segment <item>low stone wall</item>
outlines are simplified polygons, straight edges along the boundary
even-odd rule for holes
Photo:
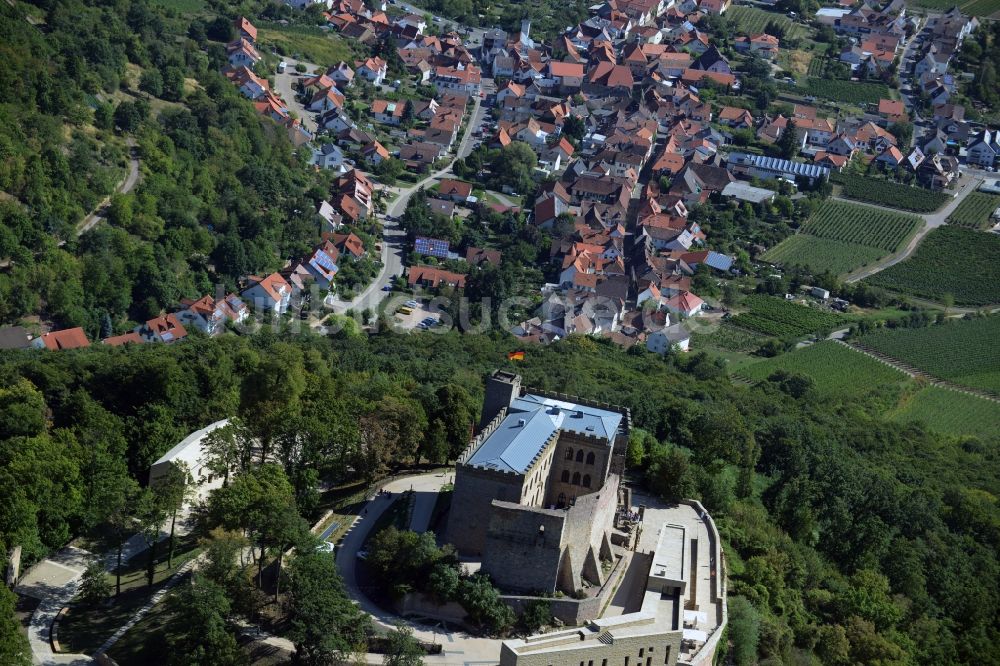
[[[418,616],[451,623],[469,629],[474,629],[466,622],[467,614],[463,607],[456,602],[449,602],[445,604],[439,604],[426,595],[418,593],[409,593],[396,603],[394,608],[397,614],[406,617]]]
[[[540,600],[549,602],[552,614],[556,618],[568,626],[579,626],[598,617],[605,606],[614,595],[631,559],[631,552],[617,560],[614,567],[609,573],[604,584],[597,595],[581,600],[565,597],[553,598],[522,595],[501,595],[502,600],[518,613],[522,613],[531,601]]]

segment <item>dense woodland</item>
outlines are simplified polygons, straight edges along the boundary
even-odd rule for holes
[[[144,0],[98,3],[42,2],[32,11],[37,26],[26,21],[23,6],[0,5],[0,99],[0,261],[11,260],[0,273],[0,323],[7,324],[36,313],[56,327],[83,326],[92,337],[126,330],[186,297],[212,293],[217,282],[232,288],[241,275],[280,267],[284,259],[303,252],[319,233],[311,212],[323,192],[320,176],[309,173],[280,128],[261,122],[248,101],[217,72],[225,62],[223,44],[207,39],[229,37],[202,20],[167,15]],[[124,178],[129,139],[135,142],[143,176],[136,190],[112,197],[107,223],[77,239],[75,227]],[[223,18],[222,32],[231,29]]]
[[[879,417],[889,389],[845,398],[819,400],[806,377],[779,376],[757,387],[732,386],[718,363],[700,354],[663,359],[646,353],[626,353],[598,341],[572,338],[559,345],[532,351],[517,368],[529,385],[628,405],[638,428],[629,455],[633,471],[663,497],[698,496],[716,516],[726,541],[733,609],[731,632],[737,662],[822,663],[836,664],[991,663],[998,661],[999,529],[996,440],[944,437],[922,427],[892,424]],[[9,354],[2,360],[0,443],[0,549],[21,543],[29,563],[79,533],[108,529],[117,486],[133,477],[143,482],[148,464],[190,431],[223,416],[242,415],[244,427],[265,442],[278,467],[249,473],[250,488],[275,487],[305,520],[313,517],[319,479],[377,478],[395,465],[451,458],[463,447],[480,405],[483,376],[505,361],[513,339],[460,334],[288,339],[266,332],[251,338],[232,337],[168,346]],[[253,514],[227,514],[221,499],[211,509],[222,527],[244,526],[263,548],[270,543],[267,528],[253,525]]]
[[[865,664],[1000,663],[1000,521],[997,446],[1000,438],[946,437],[921,426],[891,424],[880,417],[897,388],[821,401],[807,377],[779,374],[758,387],[733,386],[720,363],[700,354],[664,358],[587,339],[531,351],[518,367],[527,385],[627,405],[637,427],[629,455],[633,477],[665,497],[699,497],[716,517],[724,536],[732,586],[730,638],[734,663]],[[240,663],[227,620],[247,605],[233,556],[248,544],[263,555],[297,543],[320,503],[320,482],[375,481],[397,466],[453,459],[464,447],[481,405],[484,376],[506,360],[516,341],[504,335],[359,335],[355,327],[333,339],[270,333],[118,349],[98,347],[64,353],[8,352],[0,356],[0,553],[20,544],[26,566],[77,536],[105,537],[113,544],[137,525],[154,523],[169,502],[143,489],[150,464],[190,432],[225,417],[238,417],[233,440],[220,443],[219,456],[235,467],[234,478],[205,511],[205,528],[214,528],[210,567],[176,599],[189,624],[172,632],[175,660],[196,653],[203,664]],[[311,212],[325,185],[218,72],[229,23],[182,17],[144,1],[38,1],[26,19],[23,4],[0,6],[0,325],[37,314],[57,327],[81,325],[93,336],[124,330],[184,297],[209,293],[217,280],[232,288],[240,275],[275,268],[317,238]],[[285,568],[291,603],[287,629],[309,662],[351,651],[364,636],[364,623],[346,600],[330,558],[302,554]],[[470,277],[468,294],[496,296],[534,278],[520,268],[544,256],[548,240],[528,235],[520,219],[486,214],[490,232],[472,231],[419,211],[405,215],[406,230],[504,250],[505,263]],[[760,226],[754,242],[768,244],[788,232],[784,218],[805,219],[808,209],[779,199],[772,211],[737,208],[698,218],[732,252],[742,227]],[[77,239],[76,227],[125,175],[130,140],[141,158],[143,178],[134,192],[111,199],[108,222]],[[24,648],[11,615],[13,596],[0,586],[0,663],[20,663],[11,656]],[[477,155],[462,166],[515,173],[517,150]],[[585,11],[580,2],[535,23],[539,30],[559,30]],[[511,4],[502,24],[512,28],[521,11]],[[762,289],[785,293],[787,285],[764,283]]]

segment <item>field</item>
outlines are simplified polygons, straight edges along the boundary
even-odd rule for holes
[[[866,246],[835,241],[800,233],[789,237],[762,255],[761,259],[766,262],[788,266],[806,266],[816,273],[830,272],[839,275],[845,274],[875,261],[886,254],[882,251]]]
[[[957,3],[957,6],[967,15],[979,17],[989,17],[1000,12],[1000,0],[965,0],[967,1]],[[906,4],[913,7],[941,11],[946,11],[956,4],[953,0],[911,0]]]
[[[946,222],[957,226],[980,230],[990,227],[992,224],[990,219],[993,213],[1000,205],[1000,196],[978,191],[970,194],[961,202],[948,218]]]
[[[800,337],[813,332],[829,330],[838,325],[843,319],[838,315],[783,300],[775,297],[760,295],[753,295],[745,298],[744,305],[750,310],[733,318],[732,323],[737,326],[780,338],[789,338]]]
[[[898,250],[922,223],[920,219],[912,215],[889,212],[841,202],[827,200],[813,214],[803,228],[803,232],[818,237],[872,247],[890,253]]]
[[[849,173],[831,174],[831,182],[842,184],[844,197],[876,204],[922,213],[933,212],[943,206],[950,197],[946,194],[926,189]]]
[[[741,368],[739,374],[752,380],[764,380],[774,372],[780,370],[807,375],[815,381],[818,392],[825,396],[863,391],[889,384],[899,384],[908,380],[907,375],[862,353],[850,349],[835,341],[823,341],[818,343]]]
[[[342,60],[351,61],[353,57],[349,43],[337,35],[322,30],[317,27],[268,25],[267,27],[258,27],[258,41],[262,46],[274,45],[282,55],[300,56],[305,60],[323,67],[328,67]]]
[[[803,227],[801,233],[787,239],[763,255],[764,261],[786,265],[804,265],[816,272],[830,271],[837,274],[843,274],[869,264],[901,247],[922,224],[920,219],[911,215],[889,212],[842,202],[829,200],[822,203]]]
[[[811,77],[822,77],[825,73],[826,64],[828,59],[825,55],[815,55],[809,64],[806,74]]]
[[[1000,302],[1000,245],[1000,236],[951,226],[944,226],[934,230],[925,237],[914,255],[866,279],[871,285],[939,302],[947,293],[952,296],[956,305],[979,307]]]
[[[766,338],[759,333],[738,327],[724,322],[719,328],[708,334],[698,336],[703,344],[729,351],[745,353],[757,350]]]
[[[808,31],[805,26],[794,21],[780,13],[767,11],[754,7],[743,5],[732,5],[725,16],[735,26],[737,31],[752,34],[763,33],[768,23],[773,22],[781,26],[785,31],[785,36],[790,39],[806,37]]]
[[[957,435],[975,435],[989,437],[996,437],[1000,420],[1000,404],[975,396],[934,386],[928,386],[902,401],[899,407],[889,413],[889,418],[901,422],[922,422],[932,429],[945,433]]]
[[[989,391],[1000,396],[1000,355],[995,346],[1000,338],[1000,315],[976,319],[953,321],[924,328],[910,329],[883,329],[860,338],[860,342],[878,351],[937,377],[957,384]]]
[[[868,82],[855,82],[844,80],[811,77],[806,80],[805,85],[798,88],[806,94],[842,103],[853,104],[873,104],[884,98],[891,98],[891,91],[885,84]]]

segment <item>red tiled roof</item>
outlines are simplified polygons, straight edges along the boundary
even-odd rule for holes
[[[138,333],[131,331],[121,335],[108,337],[101,341],[103,344],[111,346],[123,346],[127,344],[140,344],[144,342],[143,338]]]
[[[61,350],[87,347],[91,344],[82,328],[77,327],[46,333],[41,336],[43,342],[46,348],[52,350]]]

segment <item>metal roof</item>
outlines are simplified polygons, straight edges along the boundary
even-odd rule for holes
[[[717,270],[726,271],[730,269],[733,263],[733,258],[729,256],[713,251],[709,251],[704,263]]]
[[[470,466],[522,474],[526,473],[551,436],[560,430],[606,439],[611,446],[624,418],[620,413],[531,394],[527,394],[512,401],[505,418],[472,455],[466,463]]]

